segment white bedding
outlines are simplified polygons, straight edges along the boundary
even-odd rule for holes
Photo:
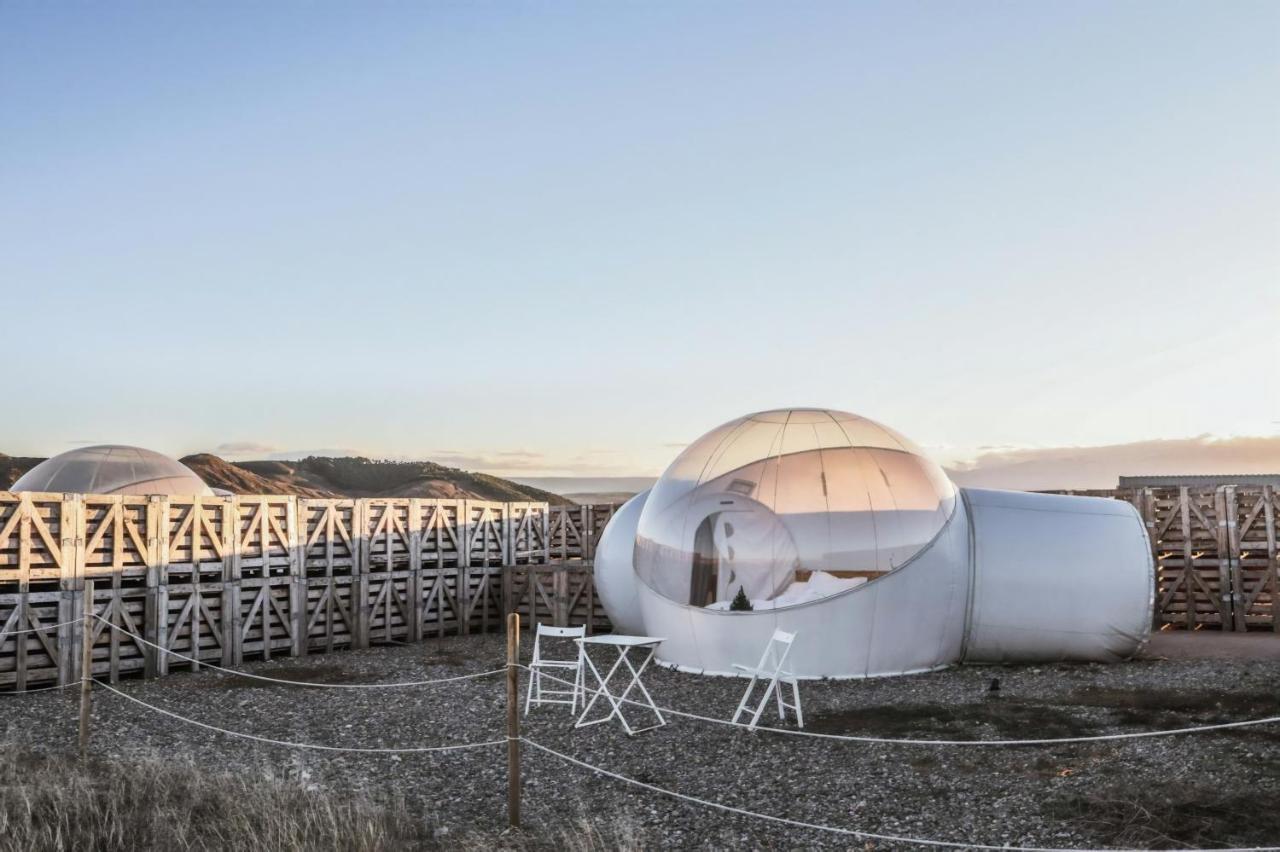
[[[844,579],[822,571],[814,571],[809,580],[792,582],[777,598],[765,600],[751,599],[753,610],[761,610],[793,605],[815,601],[858,586],[866,582],[868,578],[860,577]],[[716,610],[729,610],[731,601],[725,600],[711,603],[705,608]]]

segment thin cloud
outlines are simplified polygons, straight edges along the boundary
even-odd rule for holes
[[[1183,439],[1163,439],[1093,447],[1003,448],[983,451],[973,460],[955,465],[948,470],[955,483],[964,486],[1030,490],[1115,488],[1120,475],[1219,475],[1261,473],[1280,473],[1280,436],[1249,436],[1222,438],[1202,435]]]
[[[485,453],[437,450],[426,454],[426,460],[453,467],[507,477],[550,477],[635,476],[635,464],[600,462],[601,451],[592,451],[572,456],[552,456],[528,450],[510,450]],[[613,455],[613,451],[605,451],[605,455]]]
[[[491,453],[471,453],[455,451],[435,451],[427,455],[427,460],[451,467],[497,474],[515,472],[537,472],[556,468],[555,464],[543,454],[525,450],[497,451]]]
[[[302,459],[310,456],[329,457],[368,457],[369,453],[361,450],[350,448],[315,448],[311,449],[287,450],[274,452],[267,455],[267,460],[290,461]]]
[[[251,441],[234,441],[220,444],[215,448],[214,452],[220,455],[240,455],[257,453],[262,454],[278,451],[277,447],[273,445]]]

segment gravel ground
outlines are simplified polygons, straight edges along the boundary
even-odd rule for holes
[[[568,707],[543,707],[523,719],[524,733],[536,742],[640,781],[759,812],[840,827],[953,842],[1061,847],[1280,845],[1280,724],[1172,737],[1055,746],[970,748],[849,743],[744,731],[678,718],[664,728],[628,738],[614,722],[574,731]],[[1177,659],[1102,665],[958,668],[930,674],[856,682],[804,683],[802,692],[808,731],[946,739],[1056,737],[1156,729],[1280,715],[1280,661],[1273,659]],[[505,823],[505,750],[502,746],[440,754],[371,755],[304,751],[237,739],[188,725],[97,689],[92,724],[92,750],[105,757],[163,756],[219,772],[254,773],[340,791],[353,788],[402,795],[419,804],[441,834],[493,831],[496,843]],[[420,746],[497,739],[505,735],[503,676],[398,690],[325,690],[273,685],[208,670],[119,685],[133,697],[207,723],[276,739],[344,746]],[[640,846],[740,848],[864,848],[859,838],[778,825],[688,804],[602,777],[526,747],[523,760],[525,844],[584,814],[602,822],[619,817],[633,825]],[[501,666],[505,638],[491,634],[245,665],[253,673],[321,683],[354,683],[452,676]],[[68,691],[4,696],[6,740],[51,749],[74,748],[78,697]],[[733,713],[743,682],[653,669],[645,680],[658,704],[725,719]],[[875,842],[873,848],[912,848],[912,844]]]

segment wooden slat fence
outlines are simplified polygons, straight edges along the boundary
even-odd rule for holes
[[[547,536],[547,548],[551,559],[555,561],[593,560],[596,547],[606,525],[618,508],[619,504],[593,504],[591,505],[555,506],[549,508],[549,524]]]
[[[162,675],[172,669],[197,668],[204,662],[235,666],[247,658],[302,655],[344,648],[501,628],[504,613],[520,604],[503,598],[506,571],[536,571],[548,562],[548,504],[426,499],[318,499],[261,495],[197,498],[0,492],[0,689],[78,680],[85,579],[94,580],[93,613],[124,630],[199,662],[190,662],[157,651],[100,622],[93,623],[93,674],[115,680],[128,673]],[[592,618],[600,624],[598,602],[581,597],[591,591],[589,562],[558,569],[567,578],[557,581],[574,603],[556,617]]]
[[[1117,493],[1118,497],[1134,502],[1146,524],[1157,566],[1156,625],[1172,628],[1237,630],[1264,629],[1280,632],[1280,556],[1277,552],[1277,518],[1280,514],[1280,495],[1273,486],[1226,486],[1208,490],[1184,487],[1146,488]]]

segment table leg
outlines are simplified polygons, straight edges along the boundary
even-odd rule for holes
[[[620,655],[619,659],[615,662],[606,675],[601,676],[589,653],[584,654],[587,665],[598,684],[598,688],[594,690],[591,699],[585,704],[584,709],[574,728],[584,727],[609,721],[619,712],[619,708],[608,691],[607,684],[622,664],[624,655]],[[590,721],[586,721],[588,714],[601,695],[605,696],[612,709],[610,714],[602,718]]]
[[[644,646],[624,646],[618,648],[618,658],[602,677],[589,653],[583,647],[583,658],[588,669],[599,685],[593,690],[589,701],[584,698],[584,708],[574,727],[579,728],[602,723],[617,717],[627,734],[630,735],[666,725],[666,720],[642,681],[642,675],[656,655],[656,646],[648,646],[646,654],[638,667],[632,663],[629,654],[633,647]],[[637,729],[633,728],[625,716],[623,705],[635,688],[643,695],[644,701],[635,703],[649,708],[658,720],[656,724]],[[618,696],[609,690],[609,683],[623,666],[629,675],[629,681]],[[589,713],[602,695],[611,708],[611,712],[602,718],[587,721]]]
[[[631,673],[631,680],[619,699],[619,703],[625,703],[629,694],[633,688],[638,688],[650,710],[654,713],[659,722],[655,725],[651,725],[644,728],[636,729],[633,733],[649,730],[665,725],[666,721],[647,689],[643,684],[642,679],[643,673],[654,657],[656,648],[651,647],[638,669],[632,665],[630,661],[626,659],[626,664]]]

